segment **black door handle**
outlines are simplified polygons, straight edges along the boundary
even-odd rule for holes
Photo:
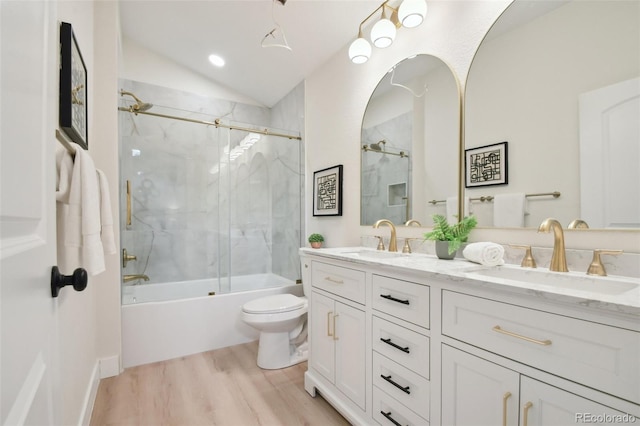
[[[72,275],[64,275],[60,274],[58,267],[54,266],[51,273],[51,289],[52,297],[58,297],[59,289],[67,285],[72,285],[76,291],[82,291],[87,287],[88,277],[86,270],[82,268],[76,268]]]

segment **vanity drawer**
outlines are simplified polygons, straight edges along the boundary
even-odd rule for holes
[[[410,370],[375,352],[373,354],[373,384],[421,416],[427,419],[429,418],[430,382],[423,377]]]
[[[372,305],[374,309],[402,319],[422,327],[429,328],[429,294],[430,288],[427,286],[405,281],[378,275],[373,275],[372,294],[373,300]]]
[[[378,388],[374,385],[372,394],[373,394],[372,414],[375,421],[382,426],[394,426],[398,425],[409,426],[424,426],[429,425],[428,421],[412,411],[401,403]]]
[[[316,287],[337,295],[351,300],[361,304],[365,304],[365,272],[357,270],[338,266],[315,261],[312,261],[312,276],[311,280],[312,286]]]
[[[373,350],[383,355],[413,371],[429,380],[429,368],[430,364],[429,349],[429,338],[413,331],[377,317],[373,316],[372,326],[373,332],[372,346]]]
[[[449,336],[515,360],[634,402],[640,404],[640,333],[633,331],[476,297],[443,290],[442,333]]]

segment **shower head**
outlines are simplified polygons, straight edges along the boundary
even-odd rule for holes
[[[149,103],[145,103],[132,93],[127,91],[121,90],[120,95],[121,93],[121,96],[127,95],[132,97],[136,102],[136,103],[130,106],[130,111],[135,112],[143,112],[148,110],[152,108],[153,104]]]
[[[386,140],[382,140],[376,143],[371,143],[369,146],[371,150],[380,152],[383,151],[384,151],[384,144],[386,144]]]

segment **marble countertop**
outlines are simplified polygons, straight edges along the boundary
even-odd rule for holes
[[[399,271],[427,273],[438,279],[456,282],[464,281],[481,287],[498,289],[586,306],[615,312],[640,316],[640,279],[636,278],[617,276],[596,277],[587,275],[582,272],[553,272],[543,268],[531,269],[513,265],[495,266],[485,266],[459,258],[452,260],[442,260],[433,255],[417,253],[408,254],[388,252],[362,247],[317,248],[300,248],[301,253],[360,264],[391,267]]]

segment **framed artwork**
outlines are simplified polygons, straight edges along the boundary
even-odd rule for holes
[[[59,125],[62,131],[74,142],[88,150],[87,70],[70,23],[62,22],[60,26],[60,60],[59,93]]]
[[[342,216],[342,181],[343,165],[338,165],[333,167],[314,172],[313,207],[313,216]]]
[[[508,141],[465,150],[465,184],[466,188],[483,186],[508,184]]]

